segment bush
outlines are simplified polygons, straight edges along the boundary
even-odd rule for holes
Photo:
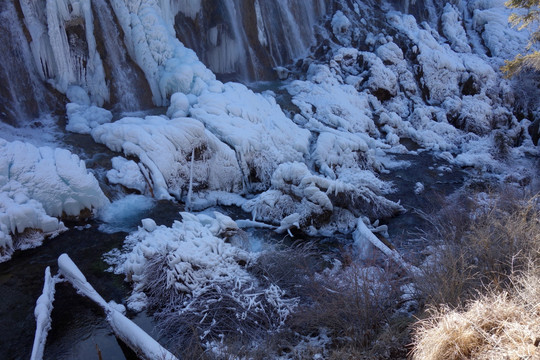
[[[456,306],[471,298],[487,285],[504,288],[508,283],[508,276],[515,271],[522,270],[526,267],[528,260],[537,256],[540,245],[539,200],[538,196],[528,198],[507,189],[496,194],[479,193],[470,197],[464,197],[443,208],[431,221],[432,229],[426,236],[426,241],[432,244],[432,255],[423,263],[423,274],[416,282],[422,297],[431,305],[446,304],[450,306]]]

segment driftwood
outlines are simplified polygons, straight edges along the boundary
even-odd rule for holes
[[[67,281],[81,294],[89,298],[102,307],[106,314],[108,321],[116,336],[132,349],[141,359],[148,360],[179,360],[132,321],[122,314],[120,310],[124,307],[113,302],[107,303],[103,298],[91,285],[79,269],[67,254],[62,254],[58,259],[59,273]],[[50,274],[50,268],[47,268],[45,274],[45,281],[43,293],[37,301],[35,312],[37,326],[31,360],[42,360],[47,333],[51,326],[50,314],[52,310],[52,305],[54,298],[54,285],[58,278],[52,278]]]
[[[53,306],[56,279],[51,276],[50,267],[47,267],[45,271],[43,291],[41,296],[38,298],[34,312],[36,320],[36,329],[32,351],[30,360],[38,360],[42,359],[48,332],[51,327],[51,314]]]
[[[355,246],[361,251],[366,248],[366,244],[371,244],[377,248],[399,265],[411,275],[417,275],[420,270],[416,267],[406,262],[396,250],[391,248],[386,245],[380,240],[373,233],[364,223],[360,217],[357,222],[357,227],[353,234],[353,238]]]

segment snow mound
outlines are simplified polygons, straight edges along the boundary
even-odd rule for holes
[[[210,131],[235,150],[246,184],[251,185],[258,183],[268,185],[273,172],[279,164],[292,161],[302,161],[304,156],[308,152],[310,132],[299,127],[286,117],[273,96],[266,94],[256,94],[243,85],[236,83],[228,83],[219,88],[205,90],[191,110],[191,116],[203,122]]]
[[[91,130],[101,124],[108,123],[112,120],[112,113],[105,109],[95,106],[81,105],[74,103],[68,103],[66,106],[68,120],[68,124],[66,126],[66,130],[72,132],[83,134],[89,134]]]
[[[55,217],[70,216],[79,217],[82,211],[100,208],[109,202],[101,190],[95,177],[87,171],[85,164],[75,155],[64,149],[54,149],[47,147],[36,147],[30,144],[17,141],[11,143],[0,138],[0,243],[2,260],[6,260],[14,250],[40,245],[43,235],[53,235],[65,229],[62,223]],[[39,234],[28,237],[21,236],[25,231],[37,230]]]
[[[113,123],[99,126],[92,130],[92,135],[95,141],[104,144],[114,151],[122,152],[127,156],[136,157],[138,162],[121,158],[113,158],[113,169],[107,173],[109,181],[134,189],[147,192],[159,199],[170,199],[171,195],[179,199],[187,193],[191,183],[193,190],[203,189],[231,191],[237,191],[241,185],[241,175],[234,151],[205,129],[203,123],[190,118],[177,118],[170,120],[164,117],[150,116],[143,118],[127,117]]]

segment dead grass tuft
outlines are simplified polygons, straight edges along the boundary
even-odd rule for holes
[[[451,310],[447,307],[437,310],[432,310],[430,317],[417,323],[415,335],[415,345],[413,353],[413,359],[429,360],[434,359],[461,359],[465,358],[478,359],[535,359],[540,358],[540,351],[537,347],[540,335],[540,309],[539,305],[540,298],[528,297],[525,302],[518,289],[513,293],[502,292],[498,294],[492,293],[469,303],[464,310]],[[528,277],[527,282],[533,280],[536,288],[540,288],[540,278],[536,277],[532,279]]]
[[[540,359],[540,266],[540,207],[538,195],[525,199],[506,193],[495,196],[476,196],[466,216],[446,210],[438,220],[435,227],[439,237],[438,252],[418,283],[418,287],[423,291],[430,308],[426,319],[418,321],[414,326],[413,359],[429,360],[434,359]]]

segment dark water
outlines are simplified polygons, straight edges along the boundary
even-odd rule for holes
[[[124,282],[124,277],[104,271],[109,267],[102,259],[102,254],[121,246],[127,233],[123,232],[109,234],[98,231],[99,222],[90,222],[91,227],[83,230],[71,229],[55,238],[46,240],[41,247],[24,251],[17,251],[10,261],[0,264],[0,292],[1,296],[0,309],[0,359],[29,359],[31,353],[35,328],[34,309],[36,301],[42,291],[44,270],[49,265],[53,274],[57,272],[57,257],[66,252],[78,266],[92,285],[107,301],[112,300],[121,303],[129,295],[130,289],[129,284]],[[103,359],[133,359],[133,354],[121,347],[109,327],[101,308],[89,300],[81,296],[67,283],[57,284],[52,319],[52,328],[48,335],[44,358],[53,360],[70,359],[98,359],[98,351]],[[159,224],[170,226],[173,220],[181,218],[178,213],[183,208],[178,204],[167,202],[157,202],[153,208],[132,219],[132,231],[139,224],[141,218],[152,217]],[[137,314],[127,314],[142,328],[158,339],[151,320],[145,313]]]
[[[429,226],[423,214],[432,214],[441,206],[443,199],[461,187],[468,174],[460,168],[450,164],[446,160],[435,157],[431,152],[420,152],[416,155],[409,154],[403,155],[396,155],[394,159],[410,162],[409,166],[393,170],[389,173],[380,175],[381,179],[393,182],[396,191],[386,197],[392,200],[399,201],[406,210],[405,213],[386,221],[389,228],[390,241],[397,247],[406,251],[414,251],[418,250],[417,246],[423,246],[413,243],[420,229],[424,229]],[[423,183],[424,190],[416,194],[414,190],[417,182]]]

